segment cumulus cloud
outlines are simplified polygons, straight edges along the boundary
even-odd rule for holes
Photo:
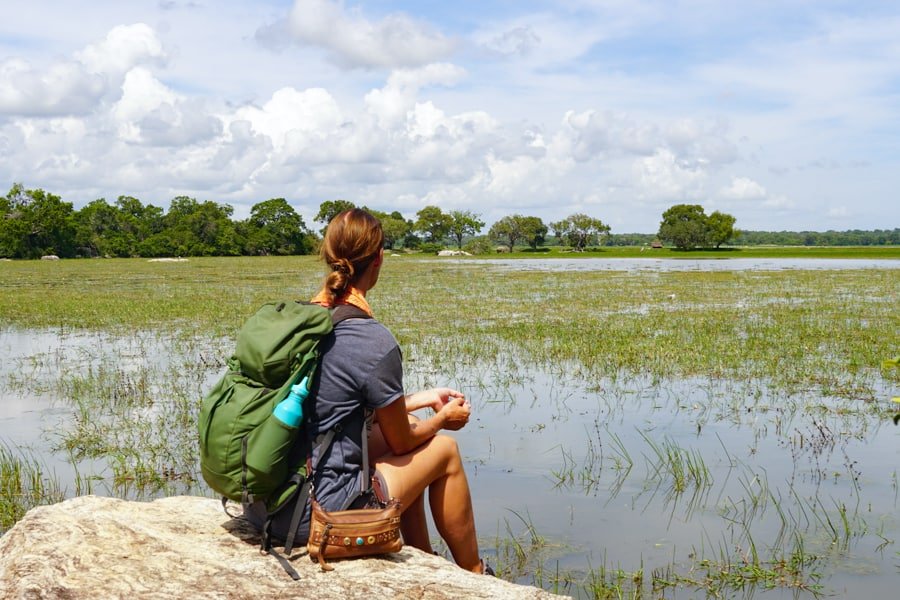
[[[109,94],[117,90],[125,73],[136,66],[162,60],[165,56],[161,43],[148,25],[140,24],[113,27],[103,41],[89,45],[75,54],[74,59],[59,61],[44,67],[37,66],[21,59],[11,58],[0,63],[0,113],[24,116],[84,115],[91,112]]]
[[[333,61],[339,65],[347,68],[398,67],[415,67],[441,60],[450,54],[454,48],[454,42],[425,24],[417,21],[402,13],[391,14],[379,20],[369,20],[358,11],[346,11],[342,3],[330,0],[296,0],[284,26],[276,24],[258,32],[258,38],[277,37],[282,35],[285,28],[296,43],[324,48]]]
[[[399,69],[392,72],[385,86],[371,91],[363,98],[368,110],[383,126],[390,126],[404,119],[415,103],[420,90],[425,87],[437,85],[446,86],[453,86],[465,77],[466,73],[464,69],[448,63],[434,63],[418,69]]]
[[[89,72],[115,74],[125,73],[134,66],[153,62],[162,63],[166,57],[162,44],[151,27],[143,23],[130,25],[119,25],[110,30],[105,39],[100,42],[89,45],[76,54],[76,58],[82,63]]]
[[[220,120],[208,114],[202,102],[181,98],[144,68],[136,67],[127,72],[122,87],[122,96],[112,107],[110,114],[116,124],[119,139],[128,142],[167,146],[191,144],[213,137],[222,131],[222,125]]]
[[[299,145],[319,141],[340,126],[344,118],[336,101],[325,89],[313,88],[301,91],[288,87],[276,91],[262,107],[250,106],[243,107],[235,112],[233,119],[246,121],[250,123],[254,131],[268,137],[276,151],[282,151],[289,147],[296,149]]]
[[[645,197],[658,199],[673,200],[683,199],[699,191],[706,179],[706,173],[702,164],[692,164],[679,160],[671,150],[659,148],[653,156],[637,159],[633,164],[633,174],[636,185],[642,192]]]
[[[0,113],[26,116],[74,114],[83,114],[90,111],[107,90],[107,81],[101,76],[87,72],[81,64],[76,62],[59,62],[45,69],[39,69],[20,59],[8,59],[0,64]]]
[[[747,177],[734,177],[729,185],[720,190],[720,196],[726,199],[737,200],[761,200],[768,197],[767,190],[759,183]]]

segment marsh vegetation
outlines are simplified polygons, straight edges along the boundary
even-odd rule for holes
[[[376,316],[394,332],[403,348],[408,389],[447,383],[464,391],[475,406],[472,423],[457,434],[467,462],[483,546],[502,577],[582,597],[675,597],[684,589],[688,595],[739,596],[757,593],[887,595],[900,569],[898,545],[897,405],[890,399],[900,394],[900,370],[881,363],[900,351],[900,269],[758,270],[556,270],[467,261],[438,262],[391,256],[371,297]],[[194,433],[200,397],[221,372],[239,325],[259,304],[277,297],[311,297],[322,273],[313,257],[193,259],[179,264],[116,260],[4,263],[0,267],[0,504],[1,532],[32,506],[85,492],[143,499],[168,494],[209,494],[199,477]]]

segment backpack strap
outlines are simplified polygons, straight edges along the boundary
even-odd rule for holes
[[[371,319],[372,317],[367,313],[361,309],[353,305],[347,304],[341,304],[331,309],[332,320],[333,326],[345,320],[349,319],[358,318]]]

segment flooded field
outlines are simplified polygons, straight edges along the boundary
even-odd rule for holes
[[[393,330],[403,348],[408,390],[445,383],[463,390],[474,405],[472,422],[457,434],[470,478],[482,548],[501,576],[579,597],[869,597],[892,596],[900,569],[898,477],[900,430],[892,420],[900,408],[900,370],[881,362],[900,354],[900,261],[818,265],[727,265],[733,261],[692,261],[685,267],[612,261],[588,269],[589,260],[562,269],[545,261],[419,261],[403,258],[389,261],[370,297],[377,317]],[[34,504],[84,492],[142,499],[167,494],[209,494],[198,475],[195,434],[199,397],[220,374],[237,328],[258,303],[280,296],[306,298],[315,290],[321,268],[310,258],[292,259],[200,259],[177,265],[149,265],[141,261],[86,261],[55,265],[5,265],[0,281],[12,291],[0,300],[0,435],[1,461],[47,482],[27,500]],[[5,490],[0,516],[16,513]],[[11,475],[0,480],[10,490]]]

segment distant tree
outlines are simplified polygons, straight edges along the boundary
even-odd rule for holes
[[[124,219],[118,207],[109,205],[102,197],[89,203],[76,212],[74,217],[75,229],[75,244],[80,255],[90,257],[103,256],[130,257],[136,246],[136,239],[123,225]]]
[[[451,217],[443,212],[438,206],[427,206],[416,213],[417,219],[415,223],[414,229],[419,232],[425,234],[425,241],[429,243],[441,243],[450,231],[451,223]]]
[[[346,210],[356,208],[355,203],[345,200],[340,199],[336,200],[329,200],[320,204],[319,210],[313,221],[325,224],[320,233],[324,236],[327,230],[327,226],[335,216]]]
[[[734,229],[734,225],[736,220],[734,216],[724,213],[715,210],[707,219],[707,225],[709,238],[709,242],[718,248],[724,243],[737,236],[739,232]]]
[[[120,195],[116,202],[116,206],[119,210],[123,228],[134,236],[138,244],[152,235],[161,232],[164,227],[164,217],[165,211],[160,207],[148,204],[144,206],[139,199],[130,196]]]
[[[707,245],[709,240],[707,217],[701,205],[678,204],[671,207],[663,213],[658,235],[662,240],[670,242],[680,249],[690,249]]]
[[[381,223],[384,236],[384,242],[385,248],[391,249],[409,233],[412,226],[397,210],[390,213],[364,207],[362,208],[377,218]]]
[[[539,217],[530,217],[517,214],[499,219],[489,230],[488,237],[502,243],[508,243],[511,252],[517,242],[523,241],[533,248],[542,243],[547,232],[547,228]]]
[[[479,215],[475,214],[470,211],[461,211],[457,210],[449,213],[450,220],[449,233],[456,241],[459,249],[463,248],[463,238],[467,236],[473,236],[479,233],[486,223],[480,220]]]
[[[0,257],[23,258],[26,254],[26,239],[30,228],[25,210],[28,200],[23,185],[15,182],[6,196],[0,198]]]
[[[500,219],[493,224],[489,230],[488,237],[496,242],[507,245],[512,252],[516,243],[522,239],[522,233],[520,229],[518,221],[512,216],[507,216]]]
[[[161,250],[167,255],[194,256],[239,255],[244,244],[238,236],[235,223],[229,219],[234,209],[228,205],[222,205],[209,201],[200,203],[191,197],[180,196],[173,199],[165,218],[165,229],[148,240],[154,242],[151,246],[157,253]]]
[[[309,253],[313,245],[309,237],[310,233],[301,217],[287,202],[284,198],[275,198],[255,204],[252,208],[250,216],[246,224],[246,239],[245,246],[247,253],[255,255],[292,255]]]
[[[548,231],[547,227],[539,217],[531,216],[520,217],[520,227],[522,231],[523,238],[530,247],[534,249],[543,244]]]
[[[73,204],[63,201],[60,197],[40,189],[27,190],[19,183],[13,185],[9,192],[0,203],[0,253],[14,258],[36,258],[46,254],[55,254],[62,257],[73,257],[75,253],[75,226],[73,218]]]
[[[567,244],[577,251],[583,251],[586,246],[597,241],[599,237],[609,233],[610,227],[600,220],[581,213],[576,213],[563,220],[552,224],[551,227],[554,231],[556,236],[565,240]]]

